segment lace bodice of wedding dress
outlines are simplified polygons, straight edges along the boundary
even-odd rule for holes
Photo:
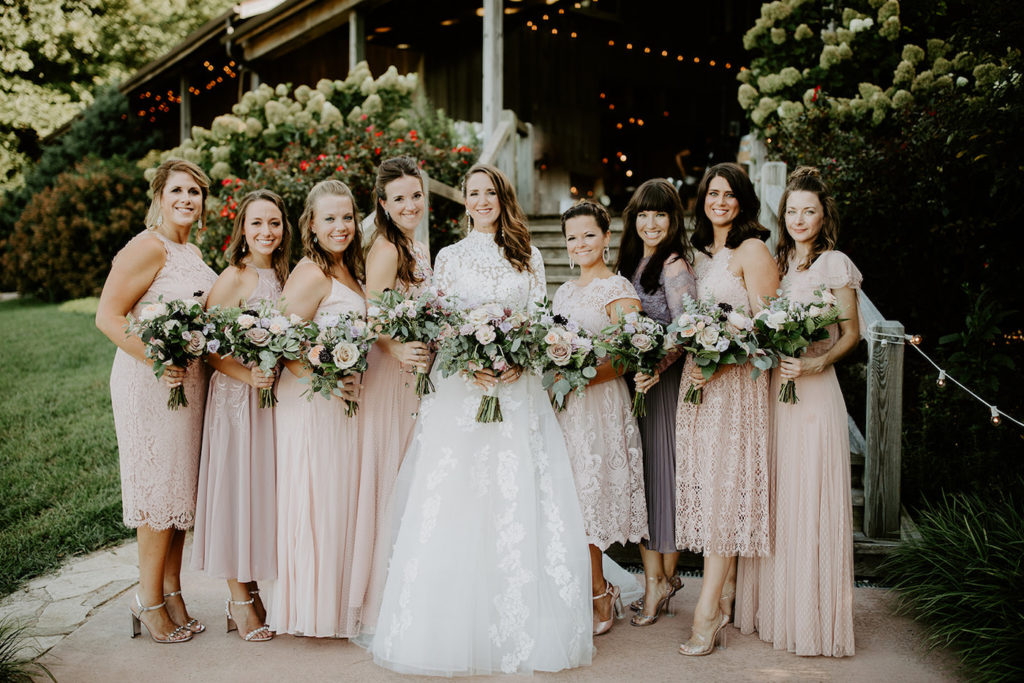
[[[473,230],[464,239],[441,250],[436,258],[434,282],[439,292],[445,295],[455,296],[461,308],[470,309],[489,303],[496,303],[514,310],[524,310],[532,303],[542,300],[546,294],[544,265],[539,250],[535,247],[531,248],[530,271],[517,271],[504,256],[502,248],[495,241],[495,235]]]

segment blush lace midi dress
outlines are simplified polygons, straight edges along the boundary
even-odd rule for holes
[[[680,385],[676,429],[677,514],[676,519],[676,540],[679,548],[709,555],[763,556],[770,552],[769,519],[768,426],[768,376],[764,372],[756,379],[751,379],[749,366],[725,366],[704,386],[702,403],[695,405],[682,400],[690,384],[689,373],[695,362],[688,356]],[[742,279],[728,270],[734,250],[722,247],[712,258],[698,253],[696,267],[698,297],[749,311],[748,296]]]
[[[632,409],[631,393],[622,377],[586,387],[584,395],[567,395],[565,410],[555,412],[564,434],[578,494],[588,542],[604,551],[613,543],[636,543],[647,537],[647,515],[643,477],[643,460],[639,430]],[[621,298],[638,299],[635,290],[626,278],[616,275],[605,279],[595,279],[582,288],[574,282],[566,282],[557,290],[553,300],[553,312],[569,318],[595,336],[611,323],[605,306]]]
[[[111,399],[119,452],[124,525],[131,528],[146,525],[155,530],[192,528],[194,520],[203,419],[208,377],[207,366],[202,362],[193,360],[186,373],[183,385],[188,406],[173,410],[166,408],[170,388],[155,376],[150,366],[137,360],[118,348],[115,354],[110,377]],[[194,246],[175,242],[154,231],[148,230],[135,236],[132,241],[159,238],[165,250],[166,261],[147,291],[130,311],[137,318],[145,304],[157,302],[161,294],[164,301],[193,298],[203,303],[216,278],[215,273],[205,264]]]

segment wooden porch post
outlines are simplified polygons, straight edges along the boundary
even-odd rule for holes
[[[503,0],[484,0],[483,5],[484,12],[483,21],[483,83],[482,106],[483,139],[484,145],[498,126],[499,119],[503,106]]]
[[[179,91],[181,100],[179,104],[179,144],[183,143],[190,138],[191,132],[191,94],[188,90],[189,84],[186,76],[183,72],[179,80]]]
[[[348,69],[351,70],[358,63],[365,60],[365,17],[363,12],[353,10],[349,16],[349,52],[348,56],[349,60]]]
[[[904,350],[903,342],[904,328],[900,322],[884,320],[870,323],[868,335],[869,353],[867,383],[866,436],[867,448],[864,476],[865,499],[864,504],[864,533],[870,538],[900,537],[900,498],[903,362]]]

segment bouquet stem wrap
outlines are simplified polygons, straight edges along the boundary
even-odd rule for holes
[[[476,421],[482,423],[489,423],[502,422],[503,418],[500,405],[500,401],[497,395],[499,386],[497,382],[496,384],[484,392],[476,416]]]

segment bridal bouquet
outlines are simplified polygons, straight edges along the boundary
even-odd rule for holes
[[[285,316],[268,301],[262,301],[254,308],[229,308],[220,310],[213,318],[214,326],[212,336],[219,346],[216,351],[223,357],[234,357],[241,363],[251,366],[257,366],[266,373],[272,372],[282,359],[296,360],[302,357],[302,343],[307,338],[309,322],[295,315]],[[272,388],[260,388],[258,402],[258,408],[274,407],[278,402]]]
[[[803,303],[781,296],[771,299],[768,305],[755,316],[753,322],[759,346],[768,351],[772,367],[777,366],[781,357],[799,357],[812,343],[829,337],[828,327],[841,321],[841,312],[831,291],[818,289],[814,292],[815,302]],[[789,378],[781,387],[779,397],[781,402],[794,404],[798,402],[795,381]]]
[[[439,355],[442,373],[447,377],[458,371],[470,374],[480,370],[489,369],[497,375],[514,366],[526,368],[531,365],[530,351],[528,342],[530,318],[525,313],[512,311],[497,304],[487,304],[465,312],[453,321],[451,334],[443,335]],[[503,420],[496,385],[482,396],[475,420],[482,423],[499,422]]]
[[[207,351],[216,352],[219,345],[216,340],[207,340],[214,326],[201,303],[195,298],[165,301],[161,295],[156,303],[145,303],[137,319],[129,313],[126,331],[141,338],[146,347],[146,357],[152,360],[152,368],[157,379],[162,376],[167,366],[174,365],[185,369],[192,360],[203,356]],[[188,404],[183,385],[171,388],[167,408],[175,410]],[[194,292],[193,297],[201,297],[203,292]]]
[[[396,290],[387,289],[378,297],[370,300],[370,306],[367,311],[371,325],[377,334],[386,335],[401,343],[412,342],[433,343],[439,339],[452,314],[449,302],[434,292],[428,291],[416,298],[412,298]],[[416,369],[416,395],[421,397],[435,390],[428,373]]]
[[[351,314],[327,314],[318,317],[316,321],[307,325],[307,345],[302,358],[303,364],[313,372],[309,377],[310,388],[304,393],[310,401],[316,393],[329,399],[332,395],[342,397],[338,382],[345,377],[363,372],[367,369],[367,353],[377,337],[364,318]],[[358,403],[345,398],[346,405],[345,412],[349,418],[358,412]]]
[[[754,334],[754,323],[741,309],[735,309],[727,303],[715,303],[711,301],[697,301],[686,295],[683,302],[684,312],[668,327],[673,343],[691,353],[706,379],[711,377],[722,365],[741,365],[749,361],[753,363],[755,376],[772,365],[764,352],[759,352]],[[684,401],[699,405],[703,398],[703,388],[698,388],[691,384],[684,397]]]
[[[542,378],[542,387],[552,392],[551,405],[558,411],[564,410],[567,396],[571,391],[581,395],[591,379],[597,375],[596,365],[605,354],[603,349],[596,347],[589,334],[576,323],[560,315],[551,314],[550,303],[546,300],[532,318],[530,328],[530,342],[533,368]]]
[[[609,354],[613,368],[618,372],[640,372],[647,375],[653,375],[660,361],[667,355],[670,348],[666,343],[665,328],[656,320],[637,312],[630,312],[621,318],[619,322],[602,330],[603,339],[596,344]],[[635,390],[632,407],[632,415],[639,417],[646,416],[646,394]]]

